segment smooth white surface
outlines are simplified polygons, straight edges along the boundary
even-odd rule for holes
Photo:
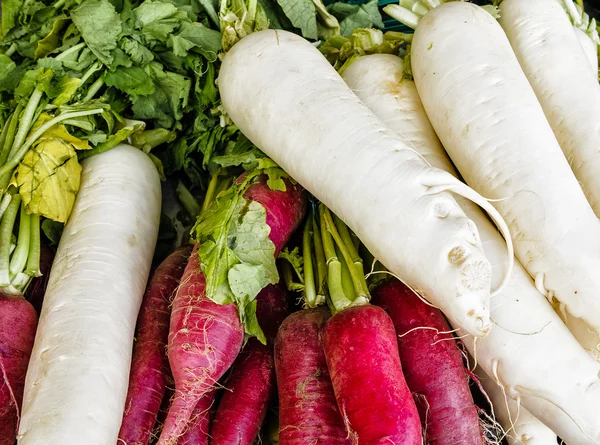
[[[600,134],[600,86],[598,82],[597,61],[595,71],[589,71],[590,62],[560,0],[504,0],[501,4],[500,22],[525,73],[539,101],[561,147],[597,216],[600,216]]]
[[[451,175],[431,167],[411,148],[382,124],[356,97],[324,57],[312,44],[292,33],[269,30],[252,34],[235,45],[225,57],[218,80],[223,104],[228,114],[245,135],[301,184],[345,221],[387,268],[406,279],[410,285],[446,311],[467,331],[475,335],[485,335],[489,328],[489,299],[491,272],[488,260],[484,257],[476,227],[464,214],[450,193],[428,193],[429,188],[441,184],[461,184]]]
[[[81,187],[60,241],[49,279],[27,376],[18,441],[18,445],[116,445],[127,391],[135,325],[150,268],[158,233],[161,196],[159,176],[151,160],[142,152],[130,146],[122,145],[83,161]]]
[[[462,339],[470,353],[488,375],[495,376],[510,397],[521,400],[522,405],[531,410],[565,439],[567,443],[580,444],[600,443],[600,367],[576,341],[547,301],[536,289],[526,271],[517,262],[507,286],[491,300],[491,317],[495,325],[489,335],[474,342],[472,336]],[[366,105],[387,125],[433,165],[456,174],[425,113],[413,81],[401,80],[402,60],[392,55],[370,55],[358,59],[344,71],[343,78]],[[463,199],[458,201],[465,212],[478,226],[486,255],[492,265],[495,279],[501,276],[506,266],[506,248],[502,237],[479,209],[472,203]]]
[[[422,18],[413,38],[411,58],[415,83],[427,114],[443,145],[466,182],[485,197],[498,200],[494,204],[510,227],[517,258],[544,292],[559,299],[573,316],[584,319],[598,331],[600,326],[600,224],[585,197],[520,66],[500,25],[483,9],[470,3],[450,2],[432,10]]]

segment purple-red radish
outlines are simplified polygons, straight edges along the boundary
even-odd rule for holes
[[[321,340],[321,331],[326,321],[331,316],[327,308],[304,309],[292,314],[283,321],[276,338],[274,350],[276,374],[279,398],[279,445],[351,445],[352,441],[347,433],[335,399]]]
[[[257,319],[268,341],[268,347],[252,337],[234,362],[213,422],[211,434],[213,445],[252,445],[258,435],[266,414],[270,402],[275,392],[275,373],[272,344],[277,333],[278,328],[288,314],[287,288],[281,283],[265,287],[257,296]]]
[[[198,402],[218,381],[231,366],[240,351],[244,337],[244,326],[241,324],[236,303],[219,304],[210,299],[206,294],[206,281],[200,265],[197,243],[188,263],[173,303],[170,326],[168,350],[169,361],[173,374],[176,390],[158,445],[174,445],[187,427],[194,408]],[[301,221],[306,207],[306,195],[301,187],[285,180],[286,190],[282,191],[269,189],[265,175],[259,181],[250,185],[244,193],[244,199],[261,204],[266,212],[266,224],[270,227],[269,237],[275,248],[275,256],[278,254]]]
[[[396,330],[404,375],[409,388],[413,394],[426,432],[425,436],[427,445],[483,445],[484,441],[480,427],[477,410],[468,383],[468,376],[464,367],[461,354],[451,333],[451,329],[441,312],[437,309],[426,304],[415,294],[398,280],[391,280],[378,287],[373,293],[373,302],[383,308],[391,317]]]
[[[270,347],[263,345],[257,339],[252,338],[240,353],[233,366],[227,382],[212,425],[211,436],[211,445],[252,445],[257,437],[266,414],[269,402],[275,390],[275,373],[273,357]]]
[[[394,326],[390,317],[382,308],[370,305],[348,307],[327,320],[323,332],[323,345],[337,403],[350,435],[361,445],[422,445],[421,425],[418,412],[403,375]]]
[[[207,445],[209,441],[211,425],[212,408],[214,404],[216,390],[213,390],[202,397],[194,409],[187,428],[183,435],[178,440],[177,445]]]
[[[38,316],[33,306],[21,296],[11,295],[0,293],[0,445],[14,445],[16,438],[27,368],[35,337]]]
[[[258,321],[268,341],[274,340],[280,325],[290,312],[290,307],[287,290],[282,279],[279,283],[267,286],[256,296],[257,304],[257,308],[256,312]]]
[[[124,445],[132,445],[147,444],[150,439],[166,389],[168,365],[166,350],[169,330],[170,304],[190,254],[191,246],[181,248],[172,253],[158,266],[147,288],[138,317],[136,339],[133,354],[128,391],[118,443]]]

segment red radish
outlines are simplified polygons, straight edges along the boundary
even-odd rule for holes
[[[269,341],[273,341],[277,334],[279,327],[283,321],[288,315],[290,311],[288,299],[288,292],[282,280],[279,283],[265,287],[256,297],[257,303],[257,318],[262,329],[266,337]]]
[[[231,366],[240,351],[244,337],[244,328],[240,321],[236,304],[220,305],[205,295],[206,281],[201,269],[196,244],[187,265],[173,304],[170,327],[168,352],[169,360],[175,382],[176,391],[158,445],[175,445],[178,439],[187,428],[194,408],[198,402],[218,381]],[[246,199],[258,202],[266,209],[266,222],[270,229],[269,237],[275,246],[275,256],[281,250],[302,219],[306,205],[305,191],[298,185],[293,185],[286,179],[286,191],[271,190],[267,185],[266,177],[262,176],[258,182],[249,186],[244,195]]]
[[[275,285],[270,285],[263,289],[257,296],[257,319],[269,342],[269,346],[265,346],[255,339],[251,338],[232,366],[231,372],[225,384],[225,388],[212,425],[212,445],[252,445],[257,437],[266,414],[271,399],[275,392],[275,372],[272,348],[272,343],[277,333],[278,328],[288,313],[287,291],[282,282]]]
[[[123,419],[119,435],[119,444],[128,445],[147,444],[150,439],[166,389],[168,364],[166,349],[169,330],[170,304],[174,293],[178,285],[190,253],[190,247],[183,247],[170,254],[156,269],[146,291],[137,321],[137,341],[134,348],[128,390]]]
[[[212,409],[215,399],[215,391],[211,391],[202,397],[194,409],[187,429],[177,442],[178,445],[206,445],[209,443]]]
[[[0,445],[14,445],[16,437],[23,394],[25,377],[35,337],[38,318],[37,314],[33,306],[21,296],[16,296],[5,294],[0,294]]]
[[[252,338],[238,357],[232,368],[231,373],[225,385],[225,389],[212,425],[211,444],[216,445],[252,445],[257,437],[266,414],[269,402],[275,390],[275,372],[272,353],[269,347],[262,345],[257,339]]]
[[[279,420],[280,424],[279,445],[349,445],[353,442],[348,436],[341,416],[337,406],[322,346],[320,333],[330,314],[326,308],[316,308],[303,310],[292,314],[283,322],[276,337],[274,355],[279,398]]]
[[[451,333],[451,329],[440,311],[426,304],[400,281],[392,280],[378,287],[373,294],[373,302],[387,311],[393,321],[398,337],[399,349],[405,377],[409,388],[415,397],[423,425],[426,429],[426,443],[430,445],[483,445],[484,441],[481,431],[476,407],[468,385],[468,377],[464,367],[461,354]]]
[[[350,434],[359,445],[391,444],[398,445],[422,445],[421,425],[416,407],[403,375],[393,322],[383,309],[376,306],[363,305],[346,308],[330,318],[323,329],[323,344],[328,367],[337,402]]]

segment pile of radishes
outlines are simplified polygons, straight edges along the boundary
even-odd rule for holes
[[[354,54],[336,71],[314,43],[286,30],[265,30],[248,34],[224,54],[217,81],[224,114],[266,157],[258,156],[254,146],[241,174],[216,181],[231,170],[215,171],[189,240],[152,268],[161,215],[161,184],[158,169],[144,152],[124,144],[83,160],[80,190],[59,243],[46,286],[36,283],[31,295],[45,291],[39,318],[27,299],[0,294],[0,445],[249,445],[260,443],[287,445],[483,445],[488,443],[600,445],[600,96],[597,24],[569,0],[504,0],[486,8],[462,1],[404,0],[385,9],[391,16],[416,29],[398,54],[372,49]]]

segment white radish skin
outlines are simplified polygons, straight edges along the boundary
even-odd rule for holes
[[[597,46],[592,40],[585,32],[578,28],[573,28],[580,43],[584,51],[586,57],[589,63],[592,68],[592,72],[597,78],[598,74],[598,51]]]
[[[531,411],[570,444],[600,444],[600,364],[591,358],[573,337],[544,297],[539,293],[525,270],[517,262],[507,286],[491,300],[491,317],[495,325],[489,335],[474,342],[471,336],[463,340],[469,351],[477,360],[484,371],[493,376],[504,386],[509,397],[520,399],[523,406]],[[425,113],[413,82],[402,79],[402,60],[392,55],[372,55],[359,58],[344,71],[343,77],[363,102],[391,129],[405,139],[406,143],[424,156],[431,164],[454,174],[452,166]],[[467,215],[477,224],[486,255],[492,264],[494,281],[501,277],[506,267],[506,250],[502,237],[480,210],[471,203],[463,199],[459,203]]]
[[[70,217],[64,229],[50,275],[27,375],[18,440],[18,445],[114,445],[117,441],[127,391],[135,324],[148,276],[158,233],[161,197],[160,180],[152,161],[142,152],[130,146],[120,145],[106,152],[84,160],[80,188]]]
[[[506,396],[502,390],[502,387],[497,385],[492,379],[479,370],[476,374],[494,408],[494,415],[506,433],[506,439],[509,445],[557,445],[557,435],[550,429],[523,407],[518,405],[515,401]]]
[[[504,0],[501,5],[500,22],[521,65],[572,168],[597,216],[600,216],[600,125],[600,87],[597,74],[589,70],[589,60],[573,28],[568,15],[563,8],[560,0]]]
[[[317,49],[304,39],[288,32],[268,30],[246,36],[227,53],[220,71],[219,88],[226,111],[243,133],[301,184],[344,220],[386,267],[407,279],[408,284],[439,306],[470,334],[478,336],[486,335],[490,327],[489,314],[490,266],[481,249],[477,228],[464,214],[450,194],[439,190],[438,185],[465,186],[450,175],[433,168],[390,131],[361,103]]]
[[[501,200],[494,203],[509,225],[518,258],[543,292],[560,300],[573,316],[585,319],[596,331],[600,329],[600,223],[588,203],[558,143],[502,29],[489,13],[474,4],[452,1],[434,9],[422,18],[415,32],[411,51],[412,69],[416,86],[430,121],[460,173],[469,185],[486,197]],[[590,71],[586,60],[585,70]]]

